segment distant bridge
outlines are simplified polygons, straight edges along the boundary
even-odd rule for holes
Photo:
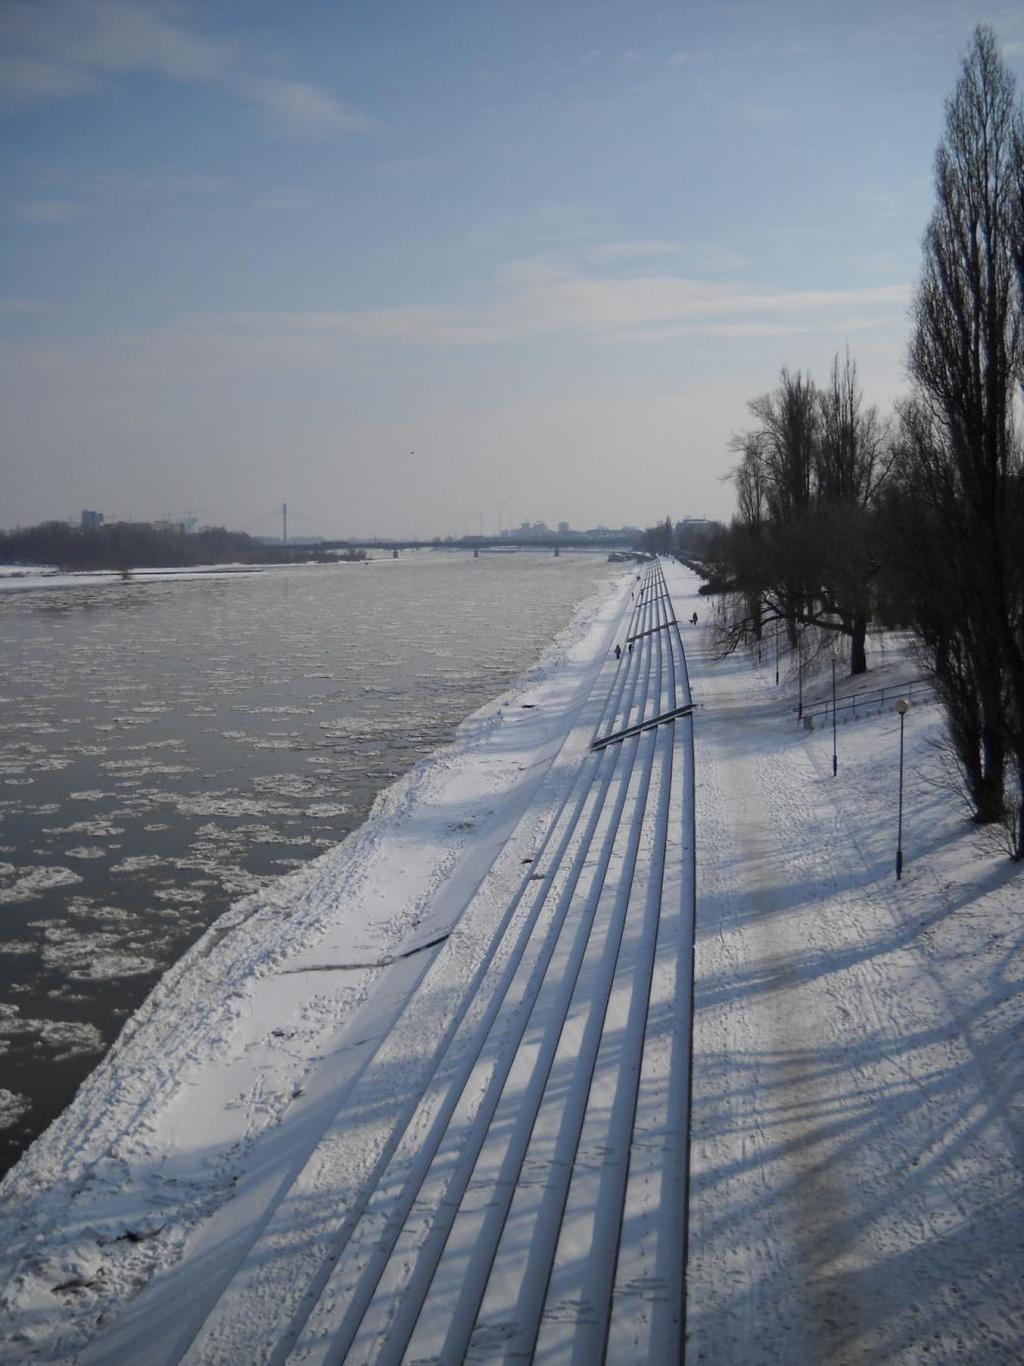
[[[533,549],[634,549],[637,544],[636,537],[623,533],[610,532],[606,534],[564,536],[554,532],[547,536],[465,536],[455,539],[350,538],[333,540],[327,538],[319,543],[321,549],[384,550],[449,549],[461,550],[506,549],[528,550]]]

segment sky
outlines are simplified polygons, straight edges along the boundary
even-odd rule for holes
[[[676,0],[179,0],[0,0],[0,527],[78,515],[83,507],[144,519],[192,513],[202,522],[273,534],[285,500],[294,534],[435,536],[564,519],[577,527],[732,514],[730,437],[748,424],[747,400],[774,387],[783,365],[825,378],[835,352],[851,348],[867,400],[886,410],[904,390],[908,310],[933,197],[931,170],[948,97],[976,23],[994,27],[1007,64],[1024,85],[1024,6],[959,0]]]

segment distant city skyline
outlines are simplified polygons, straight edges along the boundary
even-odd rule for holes
[[[443,0],[434,6],[391,0],[359,10],[321,0],[236,6],[192,0],[8,0],[0,9],[0,109],[5,206],[0,215],[0,526],[73,516],[86,506],[153,518],[186,509],[203,522],[248,530],[284,500],[342,534],[449,534],[529,520],[646,525],[667,516],[731,514],[729,437],[747,424],[746,400],[773,387],[783,364],[824,379],[834,353],[851,346],[867,401],[886,409],[904,389],[908,311],[932,200],[931,164],[961,59],[976,22],[990,23],[1018,80],[1024,71],[1024,7],[978,0],[698,2],[690,4]]]
[[[522,534],[562,535],[570,537],[605,531],[640,533],[644,527],[625,523],[610,526],[602,523],[591,526],[576,525],[563,518],[553,525],[542,519],[526,519],[516,525],[467,527],[451,530],[422,532],[421,539],[425,542],[451,538],[468,539],[479,536],[494,537],[516,537]],[[97,508],[83,508],[78,514],[44,519],[65,522],[86,531],[121,522],[135,522],[148,525],[169,526],[187,534],[196,531],[209,524],[192,511],[178,513],[164,512],[154,516],[114,513],[109,513]],[[246,531],[262,539],[288,540],[343,539],[347,537],[372,540],[378,533],[365,531],[343,532],[333,531],[321,524],[321,531],[313,531],[302,524],[311,520],[298,512],[298,526],[294,509],[290,509],[285,516],[286,503],[276,508],[260,521],[279,520],[280,534],[262,529],[227,527],[233,531]]]

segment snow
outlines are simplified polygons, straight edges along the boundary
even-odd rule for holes
[[[688,1361],[1019,1361],[1024,1332],[1024,1144],[1019,1040],[1022,1035],[1020,873],[963,820],[963,809],[942,785],[935,747],[941,725],[938,705],[914,706],[908,714],[903,880],[895,882],[899,721],[890,710],[838,728],[838,775],[833,779],[831,726],[808,734],[798,726],[791,699],[774,700],[774,658],[758,673],[744,657],[714,663],[707,639],[689,655],[695,697],[703,710],[697,734],[698,921],[690,1226]],[[917,673],[912,661],[889,655],[878,672],[843,691]]]
[[[142,583],[198,579],[223,578],[234,574],[263,572],[264,566],[234,565],[213,565],[177,568],[155,569],[142,568],[131,570],[127,579],[118,571],[109,570],[68,572],[46,567],[0,566],[0,593],[40,589],[93,588],[107,586],[123,588]]]
[[[839,776],[832,778],[830,729],[802,730],[794,713],[795,679],[774,688],[774,660],[714,659],[710,630],[685,628],[694,704],[697,892],[687,1360],[715,1363],[1018,1361],[1024,1333],[1024,1138],[1020,1042],[1024,977],[1019,872],[965,820],[937,771],[938,706],[915,704],[907,718],[903,881],[894,882],[898,719],[888,710],[839,727]],[[337,848],[237,903],[159,983],[72,1104],[0,1185],[0,1251],[5,1360],[176,1361],[214,1305],[222,1281],[265,1227],[271,1235],[235,1290],[252,1323],[213,1313],[188,1360],[256,1361],[262,1330],[308,1283],[313,1232],[341,1214],[394,1110],[414,1097],[447,1007],[393,1027],[419,982],[443,969],[452,992],[474,979],[482,943],[533,860],[580,763],[573,737],[588,693],[617,635],[633,578],[624,574],[586,607],[531,674],[462,727],[456,740],[380,796],[369,821]],[[616,1116],[615,1092],[604,1088],[601,1046],[595,1055],[598,1109],[578,1117],[578,1148],[561,1151],[571,1094],[554,1095],[541,1112],[530,1159],[565,1172],[565,1218],[548,1229],[554,1256],[549,1299],[563,1309],[543,1319],[537,1359],[564,1360],[590,1331],[578,1295],[580,1259],[593,1296],[612,1272],[609,1251],[591,1243],[608,1189],[598,1114]],[[667,1038],[655,1030],[641,1047],[644,1002],[662,1012],[686,990],[661,942],[678,931],[648,900],[629,908],[594,907],[651,976],[648,990],[601,958],[584,959],[561,1050],[590,1047],[586,995],[605,974],[611,1035],[643,1071],[637,1125],[642,1134],[678,1130],[683,1079],[667,1077]],[[653,1146],[633,1147],[614,1293],[621,1306],[607,1359],[638,1360],[633,1327],[664,1298],[647,1276],[649,1230],[664,1198]],[[472,1265],[473,1229],[486,1220],[515,1108],[487,1142],[436,1293],[457,1296]],[[500,1249],[504,1275],[488,1284],[474,1358],[504,1353],[510,1312],[530,1290],[530,1269],[516,1244]],[[651,799],[681,828],[685,790],[651,747]],[[330,1128],[330,1117],[374,1048],[381,1089]],[[690,573],[666,565],[676,617],[710,612]],[[913,663],[891,646],[867,684],[916,675]],[[353,1287],[341,1265],[318,1312],[326,1326]],[[503,968],[500,958],[481,978],[470,1011],[488,1012]],[[516,1209],[544,1224],[543,1185],[516,1189]],[[444,1339],[437,1319],[426,1314],[413,1341],[429,1353]],[[291,1184],[326,1125],[330,1140],[301,1183]],[[0,1090],[0,1123],[17,1123],[19,1098]],[[125,955],[125,942],[96,931],[96,954]],[[419,1161],[415,1125],[396,1152],[399,1164]],[[315,1313],[296,1353],[319,1359]],[[488,1055],[481,1055],[469,1107],[488,1085]],[[203,815],[262,814],[236,811],[210,793]],[[13,1032],[29,1024],[10,1010],[0,1025]],[[660,898],[671,907],[682,893],[670,880]],[[810,679],[806,696],[825,695],[824,678]]]

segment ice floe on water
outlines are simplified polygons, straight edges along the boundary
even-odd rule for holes
[[[145,758],[135,758],[120,760],[106,760],[100,764],[100,768],[108,771],[140,776],[145,775],[170,775],[187,773],[193,771],[192,765],[159,763]]]
[[[59,926],[46,929],[42,957],[47,967],[59,970],[71,980],[101,980],[154,973],[160,966],[158,959],[139,952],[131,946],[126,946],[122,934],[112,930],[82,931],[78,926]]]
[[[82,820],[65,826],[45,827],[45,833],[57,835],[64,834],[76,834],[92,836],[98,838],[119,836],[125,833],[124,827],[112,824],[101,818],[91,820]]]
[[[285,803],[256,798],[240,796],[225,792],[213,792],[194,796],[170,797],[182,815],[223,817],[244,816],[256,816],[274,814],[292,814],[292,808]]]
[[[169,861],[157,855],[130,855],[111,867],[110,872],[114,874],[134,874],[165,866]]]
[[[0,1086],[0,1129],[15,1127],[31,1108],[31,1102],[27,1097],[13,1092]]]
[[[8,886],[0,886],[0,902],[6,903],[22,901],[37,896],[45,891],[82,882],[82,876],[70,869],[62,866],[35,868],[24,874]]]
[[[206,899],[202,889],[190,888],[166,888],[157,890],[154,895],[157,900],[184,906],[192,906],[200,904]]]
[[[25,1018],[17,1006],[0,1003],[0,1056],[10,1048],[12,1041],[25,1039],[34,1053],[48,1053],[53,1062],[66,1061],[79,1055],[92,1055],[103,1051],[105,1044],[102,1034],[93,1024],[79,1021]]]

